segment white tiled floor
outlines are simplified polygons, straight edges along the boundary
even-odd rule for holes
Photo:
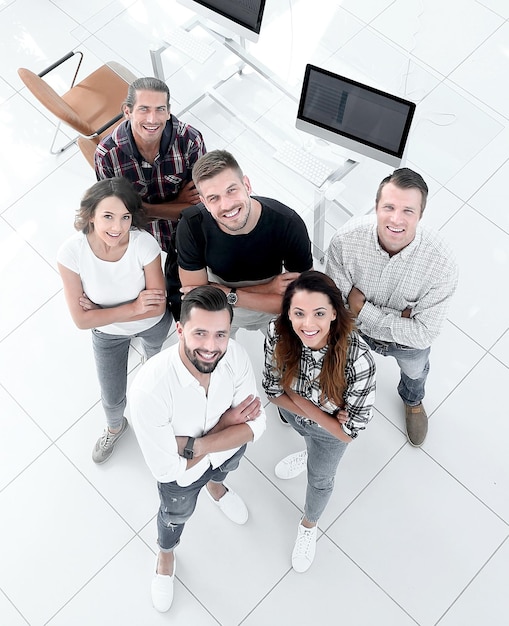
[[[87,70],[107,60],[120,61],[138,75],[151,74],[149,46],[191,15],[171,0],[93,0],[86,3],[58,0],[0,0],[0,128],[4,143],[0,182],[0,622],[4,626],[153,624],[283,626],[328,623],[392,626],[506,626],[509,622],[509,507],[508,414],[504,389],[509,389],[508,325],[509,225],[506,208],[509,132],[507,53],[509,11],[504,0],[319,0],[269,0],[260,43],[249,48],[297,93],[303,66],[309,61],[418,101],[417,116],[410,140],[409,165],[426,177],[432,194],[423,220],[442,231],[456,252],[461,268],[460,285],[443,332],[433,348],[427,399],[431,433],[422,449],[411,449],[404,435],[395,364],[380,359],[376,417],[360,442],[353,444],[339,469],[336,491],[321,521],[316,562],[305,576],[291,571],[290,554],[304,495],[304,475],[287,484],[274,478],[273,465],[300,442],[296,434],[279,424],[270,406],[268,432],[249,452],[230,482],[243,495],[252,513],[247,526],[239,528],[225,522],[207,499],[201,498],[178,551],[176,598],[169,615],[160,615],[150,606],[149,585],[154,566],[157,492],[131,431],[127,434],[109,464],[95,467],[89,454],[103,422],[89,336],[74,327],[67,312],[55,266],[56,248],[72,231],[73,213],[83,191],[94,182],[94,174],[75,147],[56,158],[47,153],[55,120],[35,102],[17,77],[16,68],[23,65],[39,71],[76,45],[85,51]],[[255,73],[247,71],[223,83],[218,93],[252,125],[249,129],[209,97],[192,108],[186,118],[203,131],[209,148],[227,147],[238,157],[258,194],[276,197],[294,207],[311,227],[314,189],[271,158],[279,140],[310,141],[293,128],[296,104]],[[223,80],[235,65],[235,58],[199,27],[196,33],[216,49],[204,67],[173,49],[165,51],[164,64],[176,114],[207,88]],[[345,180],[340,199],[356,213],[367,212],[385,167],[365,161]],[[238,339],[248,347],[258,373],[262,362],[262,337],[241,332]],[[329,214],[327,236],[342,218]],[[130,365],[134,375],[140,358],[133,348]]]

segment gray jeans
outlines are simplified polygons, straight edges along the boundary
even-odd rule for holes
[[[134,335],[115,335],[102,332],[96,329],[92,329],[92,340],[97,373],[101,391],[101,399],[106,418],[107,424],[110,429],[118,429],[121,425],[126,405],[127,373],[128,353],[131,340],[135,337],[140,337],[147,359],[161,351],[162,345],[168,334],[172,319],[171,315],[167,310],[162,319],[152,327]]]
[[[230,472],[237,468],[245,452],[247,446],[245,444],[220,466],[214,469],[210,466],[199,479],[187,486],[180,486],[176,482],[164,483],[157,483],[160,497],[160,506],[157,519],[158,531],[158,544],[162,552],[171,552],[179,543],[185,524],[194,512],[199,494],[202,488],[210,481],[222,483]]]
[[[280,407],[280,410],[289,424],[293,427],[295,431],[304,437],[308,454],[307,465],[307,485],[304,515],[309,522],[316,523],[320,518],[328,503],[334,489],[335,477],[338,465],[349,443],[347,443],[338,439],[317,424]]]

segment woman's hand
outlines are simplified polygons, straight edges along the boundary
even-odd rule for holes
[[[85,311],[102,308],[101,307],[90,300],[84,292],[82,295],[79,299],[79,303],[81,307],[84,311]]]
[[[338,420],[340,424],[344,424],[348,422],[349,417],[348,416],[348,412],[343,409],[339,409],[335,416],[337,420]]]
[[[132,302],[134,313],[134,315],[143,315],[152,311],[160,306],[162,302],[165,302],[166,298],[164,290],[154,289],[147,289],[140,292],[140,293],[136,300]]]

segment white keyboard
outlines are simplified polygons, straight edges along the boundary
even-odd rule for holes
[[[293,143],[286,141],[277,151],[274,155],[274,158],[319,188],[325,181],[337,168],[336,166],[326,165],[319,159],[307,151]]]
[[[176,47],[180,51],[187,55],[194,60],[200,63],[204,63],[214,52],[214,48],[210,45],[202,41],[184,29],[178,28],[171,31],[165,36],[165,40],[171,45]]]

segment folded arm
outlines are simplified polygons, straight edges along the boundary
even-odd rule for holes
[[[166,304],[164,277],[162,273],[160,255],[144,268],[146,284],[146,289],[141,291],[137,298],[131,302],[107,308],[103,308],[91,301],[84,292],[80,275],[58,263],[58,268],[63,282],[65,298],[72,318],[77,327],[81,329],[90,329],[114,323],[126,322],[160,316],[165,312]]]
[[[236,291],[238,298],[236,306],[251,310],[275,314],[279,313],[281,309],[282,297],[289,283],[296,279],[300,274],[296,272],[283,272],[275,277],[267,283],[237,288]],[[216,283],[209,283],[206,269],[191,271],[179,268],[179,273],[182,286],[181,290],[184,295],[197,286],[208,284],[212,284],[220,289],[226,294],[232,291],[230,287]]]

